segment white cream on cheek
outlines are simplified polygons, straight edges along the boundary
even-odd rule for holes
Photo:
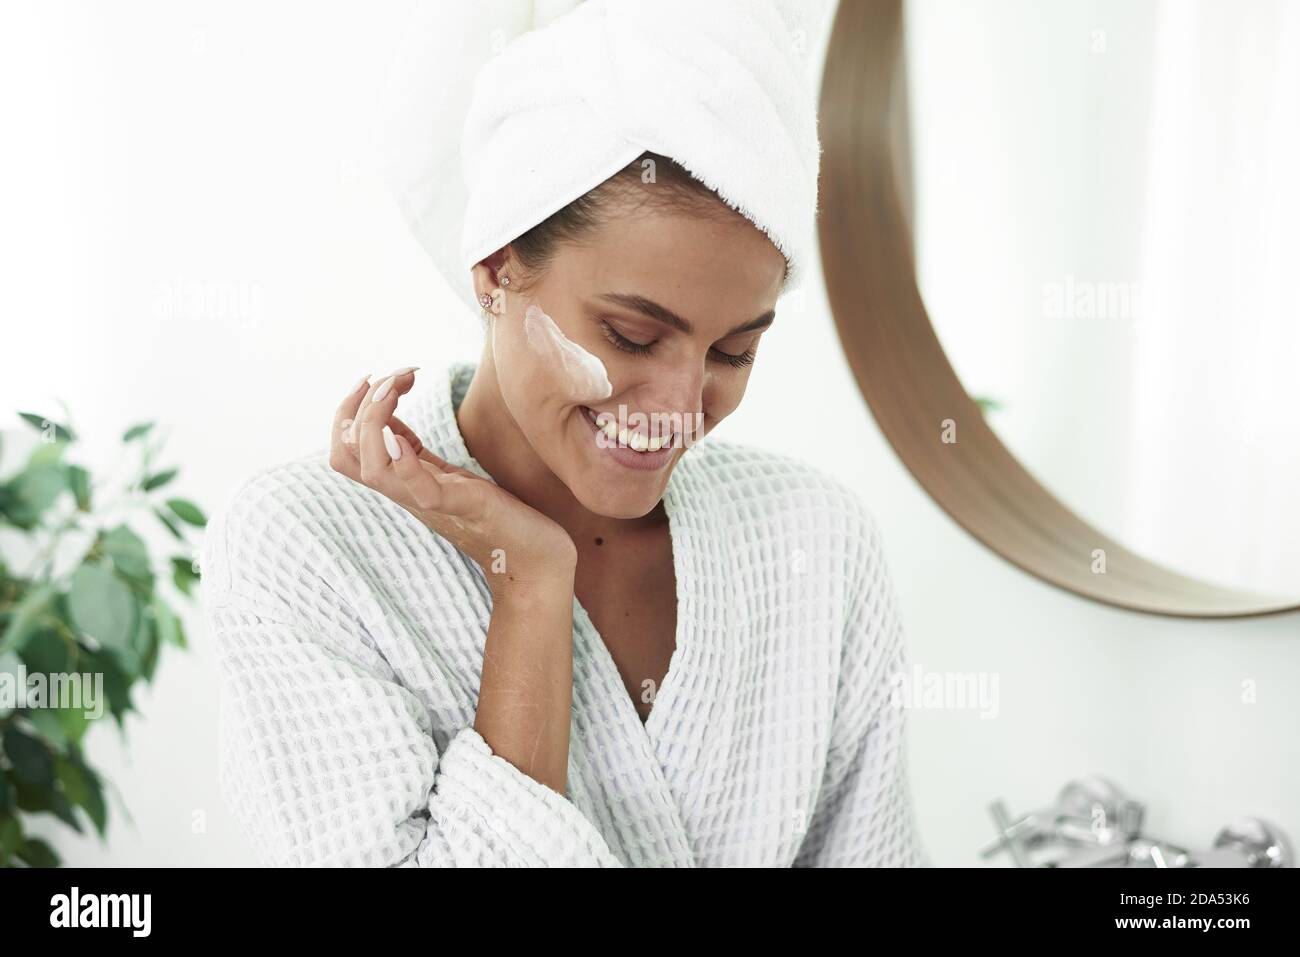
[[[569,398],[575,401],[598,401],[609,397],[614,392],[606,370],[600,359],[566,337],[553,320],[537,304],[530,304],[525,312],[523,325],[527,344],[535,354],[559,372]]]
[[[505,317],[504,301],[494,304],[493,311],[498,316],[492,324],[492,348],[494,361],[507,403],[518,422],[534,420],[541,406],[592,404],[607,398],[614,392],[605,368],[599,359],[566,337],[553,320],[536,302],[527,305],[522,321],[511,321]]]

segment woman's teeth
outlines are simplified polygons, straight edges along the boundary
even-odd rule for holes
[[[630,432],[625,428],[619,428],[615,420],[608,419],[602,424],[597,421],[595,412],[591,410],[585,410],[593,423],[610,441],[617,441],[620,446],[627,447],[639,452],[655,452],[671,444],[673,436],[650,437],[638,432]]]

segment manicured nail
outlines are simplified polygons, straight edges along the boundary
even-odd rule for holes
[[[355,394],[361,390],[363,386],[368,385],[370,374],[366,373],[356,385],[354,385],[353,389],[348,393],[349,397]]]
[[[386,448],[390,457],[394,462],[401,458],[401,450],[390,427],[386,425],[383,429],[383,437]]]
[[[391,389],[394,381],[395,377],[390,375],[377,390],[374,394],[372,401],[376,403],[383,401]]]
[[[393,376],[398,376],[403,375],[417,371],[421,367],[406,367],[396,370],[390,374]]]

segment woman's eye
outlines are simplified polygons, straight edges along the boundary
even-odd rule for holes
[[[617,331],[603,318],[600,322],[600,326],[606,338],[619,349],[638,355],[648,355],[651,351],[654,343],[638,343],[628,338]]]
[[[618,332],[608,321],[601,319],[599,324],[606,339],[621,350],[635,355],[644,356],[651,354],[655,342],[639,343]],[[735,368],[745,367],[753,363],[756,353],[756,343],[740,354],[726,352],[716,347],[709,348],[709,356],[715,361],[725,363]]]
[[[751,347],[743,353],[739,354],[728,353],[714,348],[710,350],[711,353],[717,361],[724,362],[734,367],[738,368],[750,365],[754,360],[756,353],[755,347]]]

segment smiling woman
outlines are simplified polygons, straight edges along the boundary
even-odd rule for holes
[[[762,332],[771,322],[789,268],[786,259],[764,233],[670,159],[645,152],[622,171],[524,234],[522,255],[513,241],[471,269],[477,294],[505,304],[499,311],[485,310],[490,329],[482,360],[459,417],[471,450],[492,475],[536,505],[551,499],[561,508],[574,499],[587,512],[604,517],[640,519],[656,508],[683,448],[649,450],[651,415],[701,416],[703,436],[736,409],[743,395]],[[584,409],[615,420],[624,406],[646,423],[607,451],[594,444]],[[571,349],[528,349],[528,314],[543,307]],[[562,360],[576,354],[592,355],[615,383],[610,394],[597,396],[588,377],[575,379]],[[576,542],[595,537],[570,527]],[[640,173],[644,168],[657,170],[647,182]],[[530,460],[545,468],[524,471]],[[579,513],[574,524],[592,521]],[[476,433],[491,439],[476,443]]]
[[[907,653],[875,518],[852,489],[800,461],[715,438],[710,433],[739,406],[779,297],[807,271],[816,198],[818,148],[811,95],[792,56],[792,20],[783,4],[588,1],[545,28],[526,32],[482,68],[465,119],[466,204],[456,211],[460,252],[438,262],[488,323],[478,363],[450,363],[419,390],[411,367],[354,388],[335,409],[330,449],[254,475],[212,521],[204,555],[205,596],[224,683],[222,782],[234,812],[269,862],[391,865],[804,866],[928,864],[911,812],[905,757],[905,712],[892,701],[890,676],[907,672]],[[454,227],[420,205],[416,188],[397,193],[417,231]],[[445,252],[446,236],[421,238]]]

